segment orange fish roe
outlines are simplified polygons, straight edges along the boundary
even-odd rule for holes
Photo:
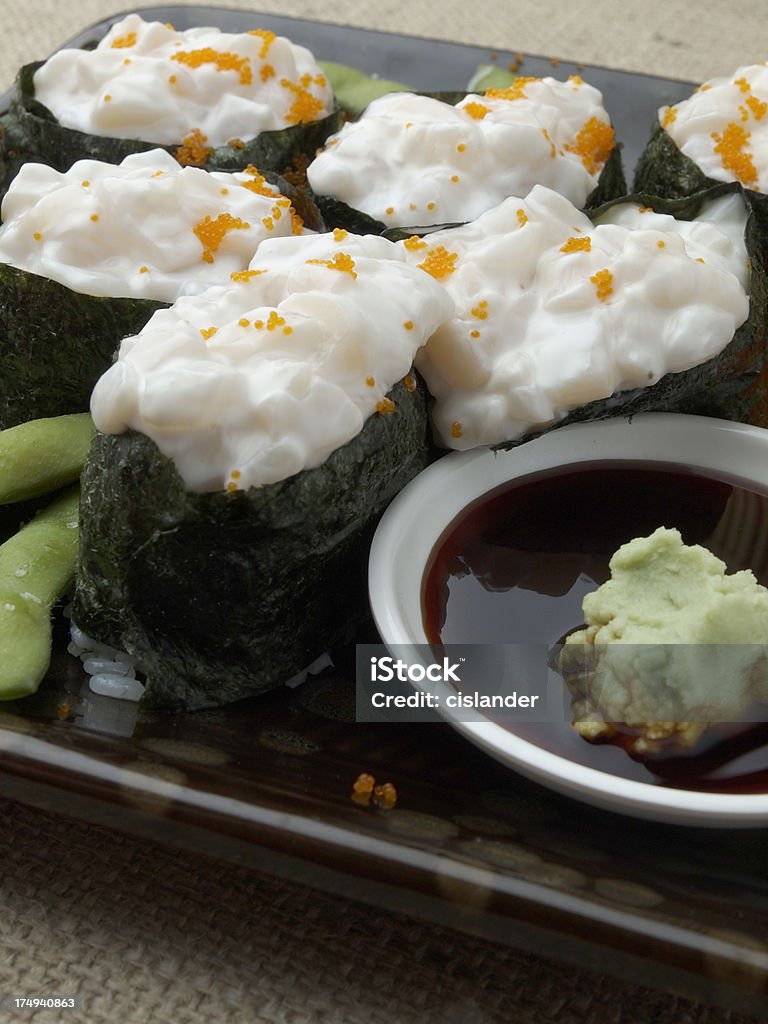
[[[185,166],[202,166],[206,161],[214,148],[206,145],[207,137],[198,129],[194,129],[184,137],[181,146],[176,149],[174,156],[178,163]]]
[[[695,262],[700,263],[705,263],[705,261],[703,258],[699,257],[700,258],[696,258]]]
[[[111,48],[129,48],[134,46],[137,41],[137,36],[136,32],[130,32],[125,35],[115,38],[111,44]]]
[[[232,481],[227,483],[226,488],[227,492],[231,493],[235,492],[239,490],[239,488],[236,482]]]
[[[268,64],[263,64],[260,70],[260,77],[262,82],[265,83],[271,78],[275,76],[276,73],[272,65]]]
[[[241,472],[238,470],[233,470],[230,475],[232,479],[237,480],[241,478]]]
[[[609,297],[613,294],[613,276],[608,269],[602,269],[590,277],[590,281],[595,285],[597,298],[602,302],[606,302]]]
[[[323,260],[319,259],[307,260],[305,263],[323,265],[332,270],[349,273],[353,279],[357,279],[357,274],[354,269],[355,265],[354,261],[348,253],[339,252],[331,259]]]
[[[90,181],[88,180],[83,180],[81,183],[82,187],[86,188],[90,186]]]
[[[576,87],[583,85],[583,79],[580,74],[575,75],[570,75],[567,80],[570,83]],[[583,70],[583,69],[580,65],[580,69]]]
[[[362,806],[370,806],[375,784],[375,778],[371,775],[367,773],[361,773],[353,784],[351,796],[352,801]]]
[[[436,203],[434,202],[429,202],[427,205],[427,210],[431,211],[435,209],[436,207]]]
[[[241,327],[245,328],[250,327],[250,321],[246,318],[240,318],[238,321],[238,325]]]
[[[664,241],[660,240],[657,243],[658,248],[664,248],[666,247],[666,243]]]
[[[253,326],[255,329],[260,330],[264,327],[264,322],[261,320],[258,320],[254,321]]]
[[[276,37],[275,33],[270,30],[259,29],[249,30],[248,34],[262,38],[262,44],[259,53],[259,59],[264,60],[267,55],[270,48]]]
[[[395,412],[395,403],[387,397],[385,397],[376,404],[375,409],[376,412],[382,415],[389,415]]]
[[[112,98],[111,95],[108,94],[103,97],[105,102],[110,102]]]
[[[251,179],[241,183],[241,187],[245,188],[254,193],[265,196],[272,197],[279,195],[266,181],[265,177],[258,172],[251,164],[244,172],[251,175]]]
[[[528,216],[522,208],[516,211],[516,213],[519,225],[522,229],[528,221]]]
[[[607,160],[615,146],[615,136],[614,129],[608,124],[592,116],[585,124],[579,132],[574,143],[564,147],[569,152],[575,153],[581,160],[587,171],[591,174],[596,173]]]
[[[715,143],[714,150],[720,157],[724,169],[730,172],[743,184],[749,186],[756,184],[758,179],[757,170],[747,149],[751,136],[748,131],[738,124],[731,122],[725,128],[722,134],[714,132],[710,134]]]
[[[463,432],[462,424],[458,421],[454,421],[451,425],[450,431],[453,438],[457,439],[462,436]]]
[[[418,236],[414,235],[405,240],[403,244],[408,251],[416,251],[427,247],[427,243]]]
[[[529,76],[520,76],[509,86],[502,88],[488,88],[484,94],[486,98],[494,98],[509,101],[513,101],[527,98],[525,88],[530,84],[541,80],[537,78]]]
[[[177,81],[177,76],[175,75],[169,75],[167,81],[168,79],[169,84],[175,84]]]
[[[479,331],[475,329],[470,332],[470,336],[474,339],[476,339],[480,337],[480,333]]]
[[[376,386],[375,385],[375,379],[373,376],[369,376],[366,378],[366,382],[367,386],[372,387]]]
[[[43,236],[40,232],[34,232],[33,236],[34,240],[39,241],[41,241]]]
[[[677,110],[671,106],[666,106],[662,121],[662,128],[666,128],[671,124],[675,122],[677,115]]]
[[[283,334],[286,335],[291,335],[293,332],[293,328],[289,325],[287,325],[283,327]]]
[[[311,94],[305,86],[294,83],[284,77],[279,83],[282,87],[294,93],[294,100],[284,119],[289,124],[307,123],[317,120],[323,109],[323,102]]]
[[[388,217],[394,214],[394,208],[390,206],[386,208],[385,213]]]
[[[95,222],[99,221],[99,214],[93,213],[90,217],[91,222]]]
[[[458,257],[458,253],[450,253],[442,246],[438,246],[428,251],[426,258],[418,267],[428,273],[435,278],[440,279],[448,276],[455,271],[455,262]]]
[[[235,53],[218,51],[210,47],[187,51],[179,51],[171,55],[171,59],[190,68],[198,68],[206,64],[214,64],[218,72],[233,71],[238,75],[240,84],[245,86],[252,84],[252,73],[250,60]]]
[[[466,145],[463,143],[459,143],[456,147],[457,152],[462,153],[466,151]]]
[[[240,150],[244,149],[246,145],[245,141],[238,137],[234,137],[226,141],[226,146],[233,149]]]
[[[550,145],[550,156],[553,160],[556,156],[556,148],[547,130],[542,128],[542,133],[545,139]]]
[[[249,281],[254,277],[267,272],[266,269],[248,269],[240,271],[234,272],[230,274],[230,279],[234,282],[245,282]]]
[[[458,183],[460,179],[459,180],[459,176],[454,174],[455,175],[452,175],[450,180],[454,183]]]
[[[478,120],[482,120],[491,112],[491,108],[479,103],[473,101],[464,105],[461,109],[471,117]]]
[[[409,209],[413,211],[414,211],[417,209],[417,205],[414,203],[409,203]]]
[[[476,307],[471,310],[472,316],[478,319],[483,320],[487,319],[488,315],[487,309],[488,305],[487,301],[483,300]]]
[[[751,86],[746,78],[742,77],[742,78],[734,80],[734,84],[739,88],[741,92],[745,93],[749,93],[751,90]]]
[[[333,229],[333,235],[334,241],[339,242],[343,241],[344,239],[348,237],[348,233],[346,229],[337,227]]]
[[[403,325],[404,329],[409,330],[413,330],[414,326],[414,325],[413,321],[409,320],[403,323]]]
[[[213,253],[218,249],[228,232],[232,230],[250,229],[250,224],[227,213],[221,213],[213,220],[209,214],[200,222],[194,226],[193,231],[203,247],[202,259],[208,263],[214,263]]]
[[[295,235],[299,235],[303,233],[303,220],[291,205],[290,210],[290,215],[292,227],[292,233]]]
[[[385,783],[379,786],[375,786],[373,792],[373,801],[376,806],[383,810],[388,810],[395,807],[397,800],[397,794],[396,789],[392,783]]]
[[[760,100],[752,94],[747,98],[746,103],[755,120],[760,121],[765,115],[768,110],[768,103]]]
[[[590,236],[584,236],[579,238],[570,236],[559,251],[567,254],[581,251],[587,252],[591,251],[591,240]]]
[[[407,392],[411,393],[415,392],[417,386],[417,382],[414,376],[409,374],[404,378],[403,382]]]
[[[285,327],[285,319],[278,314],[276,310],[271,310],[266,323],[266,329],[269,331],[273,331],[278,327]]]
[[[353,785],[353,792],[371,794],[373,791],[375,783],[375,779],[372,775],[365,773],[361,773],[358,777]]]
[[[267,231],[272,231],[274,227],[274,223],[272,217],[266,217],[262,219],[262,223]]]
[[[652,207],[646,206],[643,206],[639,207],[639,212],[644,213],[650,213],[654,212]]]
[[[143,265],[139,268],[139,273],[144,274],[149,272],[149,268],[147,266]]]
[[[204,340],[208,340],[216,334],[218,329],[214,325],[206,329],[201,329],[200,332]]]

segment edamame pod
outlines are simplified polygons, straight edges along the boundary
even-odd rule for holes
[[[57,490],[78,479],[95,431],[91,418],[87,413],[81,413],[34,420],[0,431],[0,504],[18,502]]]
[[[0,700],[12,700],[35,692],[47,671],[51,655],[51,611],[55,602],[70,586],[74,576],[78,547],[78,523],[79,485],[66,491],[0,547]]]

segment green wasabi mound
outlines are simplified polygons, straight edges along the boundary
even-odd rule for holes
[[[194,493],[187,491],[175,466],[146,436],[136,433],[97,435],[83,473],[82,540],[73,618],[87,634],[134,654],[148,675],[147,699],[166,706],[193,709],[233,702],[280,685],[334,646],[350,642],[356,629],[367,616],[367,555],[374,527],[390,500],[429,461],[428,430],[425,395],[409,381],[392,388],[393,413],[369,417],[360,433],[320,465],[275,484],[233,492]]]
[[[581,662],[586,671],[576,677],[580,697],[576,729],[588,738],[604,738],[617,722],[639,730],[634,753],[649,752],[657,742],[673,736],[685,745],[695,741],[708,723],[737,721],[756,704],[768,702],[768,592],[748,569],[727,575],[726,565],[703,546],[685,546],[678,530],[661,527],[648,537],[635,539],[619,548],[610,561],[611,578],[582,601],[586,628],[568,635],[563,653],[564,664],[572,670]]]

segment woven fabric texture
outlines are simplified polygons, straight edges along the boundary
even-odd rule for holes
[[[567,967],[457,933],[319,893],[236,866],[6,801],[0,801],[0,859],[2,863],[0,934],[0,993],[6,996],[49,994],[78,997],[80,1009],[20,1015],[36,1024],[58,1019],[67,1024],[208,1024],[510,1024],[749,1024],[747,1018]]]

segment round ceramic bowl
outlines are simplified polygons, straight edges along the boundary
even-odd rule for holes
[[[372,544],[369,569],[369,587],[372,610],[383,643],[401,657],[411,647],[416,661],[428,642],[423,621],[421,594],[425,568],[436,543],[449,525],[470,504],[500,486],[538,472],[570,471],[579,464],[607,460],[622,465],[662,463],[706,475],[726,475],[768,492],[768,430],[710,418],[672,414],[646,414],[629,420],[621,418],[558,429],[510,451],[498,452],[482,449],[447,455],[424,471],[400,493],[381,520]],[[439,712],[469,740],[506,765],[548,787],[603,808],[655,820],[701,826],[757,827],[768,825],[768,793],[708,792],[674,788],[624,778],[580,764],[549,750],[488,719],[465,721],[446,708]]]

